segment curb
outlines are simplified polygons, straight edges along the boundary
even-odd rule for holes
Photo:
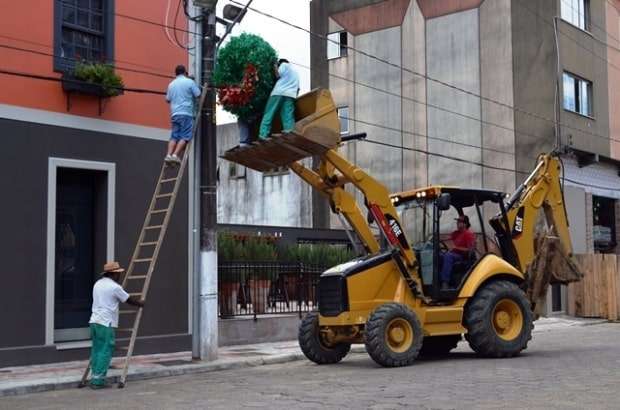
[[[232,361],[217,363],[201,363],[173,366],[167,368],[130,372],[127,378],[127,382],[158,378],[211,372],[244,368],[248,368],[266,365],[279,364],[306,359],[302,352],[297,353],[291,353],[265,357],[253,358],[240,361]],[[70,377],[62,377],[51,380],[43,380],[35,382],[23,382],[19,385],[4,388],[0,387],[0,397],[15,396],[41,392],[76,388],[81,378],[72,376]],[[108,382],[114,384],[118,382],[120,376],[116,375],[108,377]]]

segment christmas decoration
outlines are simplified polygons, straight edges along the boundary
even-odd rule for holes
[[[243,120],[251,120],[262,113],[276,80],[274,70],[274,65],[277,61],[277,54],[270,44],[257,35],[245,33],[237,37],[232,38],[229,43],[219,51],[214,76],[215,85],[218,89],[218,96],[221,104],[225,110],[234,114]]]

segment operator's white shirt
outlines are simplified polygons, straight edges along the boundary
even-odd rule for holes
[[[98,280],[93,287],[93,300],[91,317],[89,323],[99,324],[107,327],[109,326],[114,328],[118,327],[119,303],[128,301],[129,295],[120,285],[110,278],[105,277]]]

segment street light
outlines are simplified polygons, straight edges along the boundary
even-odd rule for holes
[[[206,9],[213,9],[216,5],[218,0],[193,0],[194,6],[199,7]]]
[[[247,11],[247,9],[239,7],[229,4],[227,4],[223,10],[223,18],[232,22],[238,22],[242,20]]]

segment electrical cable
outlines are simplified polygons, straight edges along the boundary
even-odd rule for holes
[[[361,55],[409,73],[446,87],[483,100],[515,111],[520,113],[553,124],[557,123],[555,119],[549,118],[543,115],[531,112],[491,98],[484,96],[437,79],[389,61],[385,59],[348,45],[344,46],[338,42],[330,39],[326,35],[319,34],[305,28],[253,7],[248,7],[249,10],[299,30],[306,32],[312,36],[338,45],[352,51],[357,54]],[[561,126],[593,136],[606,139],[611,139],[607,136],[597,134],[590,131],[575,127],[568,124],[561,123]],[[233,3],[242,6],[244,5],[236,0],[229,0]],[[561,30],[560,34],[565,34]]]
[[[69,82],[79,84],[90,84],[89,82],[71,79],[60,79],[62,78],[48,76],[30,73],[21,72],[10,70],[0,68],[0,74],[15,76],[33,79],[51,81],[60,83],[65,82]],[[166,95],[166,92],[155,90],[145,89],[141,88],[125,87],[111,87],[123,91],[146,94]]]
[[[181,6],[183,0],[179,0],[178,2],[173,25],[173,31],[175,43],[181,48],[189,51],[194,49],[195,47],[196,46],[190,47],[189,46],[189,35],[188,38],[188,44],[184,45],[181,42],[178,37],[178,33],[179,29],[177,27]]]
[[[54,58],[65,58],[60,56],[50,53],[29,49],[8,45],[4,44],[0,44],[0,48],[8,49],[15,51],[26,52]],[[115,65],[115,69],[122,71],[130,72],[149,75],[162,78],[169,79],[174,78],[170,75],[166,75],[147,71],[139,70],[121,66]]]
[[[53,45],[41,43],[19,38],[0,34],[0,38],[28,44],[46,48],[47,49],[53,50]],[[149,69],[165,71],[169,71],[169,68],[164,68],[146,65],[138,63],[125,60],[115,59],[114,58],[113,63],[119,63],[128,64],[133,66],[145,68]],[[18,46],[6,45],[13,48]],[[38,50],[29,50],[36,53]],[[24,51],[28,51],[28,49],[20,49]]]

